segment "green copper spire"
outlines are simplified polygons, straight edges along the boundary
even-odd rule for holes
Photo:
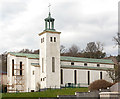
[[[55,31],[54,27],[54,23],[55,19],[51,17],[50,8],[51,5],[47,6],[49,7],[49,13],[47,18],[45,18],[45,30],[54,31]]]

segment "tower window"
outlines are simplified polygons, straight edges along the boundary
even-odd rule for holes
[[[56,37],[54,37],[54,42],[56,42]]]
[[[44,43],[44,39],[43,37],[43,41]]]
[[[44,71],[44,58],[42,58],[42,74]]]
[[[52,72],[55,72],[55,57],[52,57]]]
[[[12,76],[14,76],[14,58],[12,61]]]
[[[50,37],[50,41],[52,42],[52,37]]]
[[[34,72],[33,70],[33,74],[34,76]]]
[[[20,62],[20,75],[22,75],[22,62]]]
[[[74,65],[74,62],[71,62],[71,65]]]
[[[42,37],[41,39],[41,44],[42,42]]]

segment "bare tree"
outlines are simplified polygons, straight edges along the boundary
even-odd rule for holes
[[[103,44],[100,42],[95,42],[97,43],[93,42],[89,42],[88,44],[87,42],[86,51],[87,52],[94,52],[101,51],[102,53],[103,49]]]
[[[79,49],[79,47],[77,45],[73,44],[69,49],[68,53],[70,54],[68,55],[75,57],[73,56],[77,56]]]
[[[96,42],[89,42],[88,44],[87,42],[86,51],[87,52],[96,52],[97,51],[97,47],[95,43]]]
[[[107,72],[109,76],[113,81],[114,82],[118,82],[120,77],[120,70],[117,69],[119,69],[119,65],[117,63],[114,67],[114,70],[109,69]]]
[[[117,33],[117,37],[113,37],[114,42],[115,40],[116,45],[118,45],[118,57],[117,55],[118,66],[116,75],[118,79],[119,82],[120,80],[120,33]]]
[[[84,57],[91,58],[104,58],[106,55],[106,53],[101,51],[103,51],[103,44],[100,42],[90,42],[88,43],[87,44],[85,51],[84,49],[83,55]]]
[[[120,33],[117,33],[117,37],[113,37],[114,42],[115,40],[116,45],[120,45]]]

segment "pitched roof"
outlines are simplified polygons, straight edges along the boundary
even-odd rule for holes
[[[35,54],[23,53],[22,53],[11,52],[7,53],[18,57],[22,57],[33,58],[38,58],[39,60],[39,54]]]
[[[85,62],[98,63],[103,63],[110,64],[114,64],[114,62],[110,59],[99,59],[87,58],[75,57],[65,56],[61,56],[60,59],[62,61],[70,61],[81,62]],[[39,54],[33,54],[25,53],[21,53],[9,52],[9,54],[19,57],[24,57],[36,59],[36,58],[39,59]]]
[[[111,59],[99,59],[87,58],[75,57],[61,56],[61,62],[62,60],[65,61],[73,61],[80,62],[84,62],[97,63],[104,63],[109,64],[107,63],[111,64],[115,64],[114,63]]]

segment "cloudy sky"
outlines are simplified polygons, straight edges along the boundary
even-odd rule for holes
[[[74,44],[78,45],[81,50],[85,48],[87,43],[90,42],[94,42],[99,41],[103,43],[104,43],[104,51],[107,52],[107,55],[117,55],[117,47],[115,47],[115,43],[113,40],[113,36],[116,36],[116,34],[118,30],[118,1],[120,0],[0,0],[0,49],[0,53],[2,53],[6,51],[16,51],[20,50],[24,48],[34,49],[38,49],[40,47],[39,44],[39,38],[38,34],[44,30],[44,20],[48,15],[49,8],[48,10],[49,1],[52,4],[51,9],[52,17],[55,18],[55,29],[58,31],[62,32],[61,37],[61,45],[65,45],[68,49],[72,44]]]

